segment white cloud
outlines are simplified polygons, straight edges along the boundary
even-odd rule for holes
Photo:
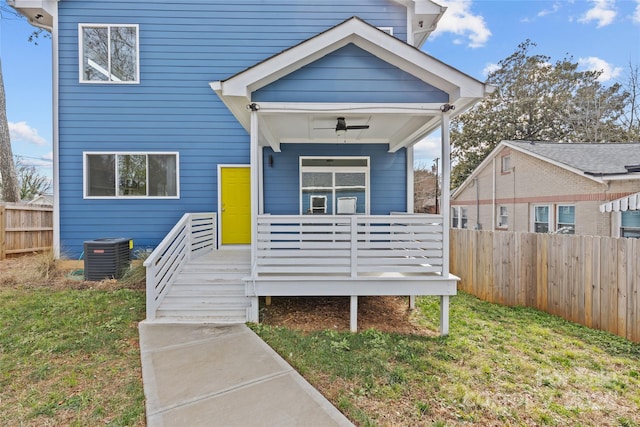
[[[561,3],[557,2],[552,5],[551,9],[544,9],[539,12],[538,11],[537,17],[543,17],[549,15],[554,14],[560,10],[561,6],[560,4]]]
[[[42,159],[45,160],[49,161],[53,161],[53,153],[52,151],[46,154],[42,155]]]
[[[483,17],[479,15],[474,15],[471,10],[472,0],[443,0],[439,2],[442,6],[446,6],[447,10],[439,22],[436,31],[433,33],[433,37],[446,32],[452,33],[458,37],[453,42],[457,44],[466,44],[472,48],[476,48],[484,46],[491,35],[491,31],[489,30]]]
[[[636,0],[637,4],[635,11],[632,18],[633,22],[637,24],[640,24],[640,0]]]
[[[434,163],[434,159],[441,157],[441,137],[439,132],[434,132],[434,133],[418,143],[414,146],[414,164],[426,167],[430,167]]]
[[[581,68],[585,70],[596,71],[602,71],[602,73],[597,80],[604,82],[617,78],[623,71],[622,67],[615,67],[610,64],[604,60],[597,57],[589,57],[585,58],[579,58],[578,63]]]
[[[493,63],[488,63],[484,68],[482,72],[484,77],[486,77],[493,72],[498,70],[501,67],[497,64]]]
[[[589,0],[595,5],[577,20],[582,23],[589,23],[593,21],[597,21],[597,27],[599,28],[612,24],[617,14],[614,6],[616,1],[612,0]]]
[[[20,122],[10,122],[8,123],[10,134],[12,140],[29,142],[38,145],[44,145],[48,142],[43,137],[39,135],[37,129],[30,126],[24,121]]]

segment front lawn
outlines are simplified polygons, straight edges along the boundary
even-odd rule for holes
[[[418,312],[411,315],[411,321],[425,330],[423,334],[398,334],[369,329],[357,334],[335,330],[303,331],[270,324],[253,325],[254,330],[357,425],[420,425],[433,426],[467,425],[640,426],[640,346],[615,336],[567,322],[557,317],[526,308],[510,308],[484,302],[464,293],[451,299],[451,327],[449,337],[435,336],[438,323],[438,298],[418,299]],[[265,317],[269,321],[268,307]]]

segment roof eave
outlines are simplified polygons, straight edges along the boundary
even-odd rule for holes
[[[32,25],[50,32],[53,30],[54,18],[57,14],[57,6],[58,0],[7,0],[7,4],[14,9],[20,14],[24,16],[28,21]]]

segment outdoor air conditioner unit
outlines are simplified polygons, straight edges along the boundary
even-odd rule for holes
[[[131,248],[132,240],[124,238],[102,238],[84,242],[84,274],[85,280],[92,281],[98,281],[107,278],[121,278],[129,267],[131,260]]]

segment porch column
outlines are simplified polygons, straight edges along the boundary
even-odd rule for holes
[[[258,162],[259,158],[258,151],[258,114],[259,106],[254,103],[249,105],[251,112],[250,116],[251,120],[250,127],[250,177],[251,199],[251,279],[255,280],[256,276],[255,267],[255,263],[257,255],[257,218],[259,206],[259,167]],[[251,306],[248,315],[248,322],[259,322],[259,303],[257,295],[251,295]]]
[[[453,108],[446,103],[442,108],[442,126],[441,130],[442,138],[441,144],[442,176],[441,213],[443,220],[443,258],[442,277],[446,279],[449,277],[450,242],[449,238],[450,234],[449,226],[450,222],[450,184],[451,162],[450,156],[451,152],[450,141],[450,115],[449,111]],[[440,336],[448,335],[449,331],[449,296],[440,296]]]

